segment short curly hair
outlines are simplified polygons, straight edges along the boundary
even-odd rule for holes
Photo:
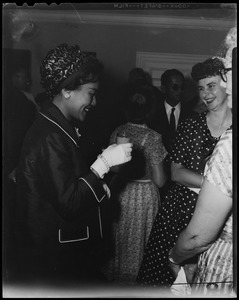
[[[49,96],[52,97],[56,95],[60,92],[62,88],[66,88],[70,90],[74,90],[81,85],[89,82],[93,82],[97,81],[103,69],[103,65],[90,53],[81,51],[78,45],[70,46],[64,43],[49,51],[43,61],[40,68],[41,80],[41,85],[46,91]]]
[[[150,113],[151,113],[154,101],[154,93],[152,87],[148,85],[136,85],[131,88],[128,97],[125,103],[125,107],[124,108],[126,116],[129,122],[131,122],[141,124],[146,122],[149,117]]]
[[[191,77],[192,77],[194,81],[198,82],[200,80],[205,78],[214,76],[219,75],[221,76],[224,81],[224,76],[226,69],[222,60],[218,57],[211,57],[213,58],[209,58],[203,62],[195,64],[192,68]]]

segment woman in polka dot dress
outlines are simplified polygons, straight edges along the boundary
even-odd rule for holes
[[[228,108],[225,84],[225,68],[222,61],[216,57],[195,65],[192,70],[192,78],[198,82],[200,97],[207,106],[207,111],[187,119],[179,125],[177,132],[175,144],[169,156],[171,164],[171,175],[172,183],[166,194],[161,208],[156,217],[147,245],[137,279],[138,284],[154,286],[169,287],[174,282],[174,277],[168,262],[168,252],[174,245],[180,233],[188,224],[192,217],[200,188],[202,183],[204,166],[207,159],[212,152],[221,135],[226,129],[230,127],[232,120],[231,112]]]

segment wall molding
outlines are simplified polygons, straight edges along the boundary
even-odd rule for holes
[[[153,27],[160,28],[190,29],[226,31],[235,26],[236,20],[195,17],[164,16],[131,14],[109,13],[100,11],[96,12],[82,11],[84,12],[76,11],[59,11],[32,9],[28,9],[24,15],[23,13],[22,20],[29,17],[33,20],[38,22],[61,23],[65,22],[83,24],[109,25],[126,26]]]
[[[172,69],[174,68],[179,70],[183,73],[185,77],[190,77],[191,70],[193,65],[197,63],[205,60],[211,56],[209,55],[195,55],[185,54],[169,53],[147,52],[136,52],[136,66],[143,69],[151,75],[154,85],[160,88],[161,84],[161,80],[160,80],[162,73],[168,69]]]

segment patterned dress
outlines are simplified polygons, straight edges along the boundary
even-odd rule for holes
[[[228,296],[233,294],[233,250],[232,213],[228,219],[219,237],[208,250],[202,253],[199,258],[198,265],[194,280],[194,284],[192,287],[192,291],[201,295],[214,296],[221,295]],[[232,197],[232,131],[230,128],[221,138],[217,145],[209,162],[207,165],[207,171],[205,171],[205,178],[219,189],[223,193],[229,197]]]
[[[161,208],[156,217],[149,239],[137,279],[138,284],[143,285],[149,285],[153,287],[159,286],[168,288],[174,282],[174,276],[168,264],[168,252],[174,245],[179,235],[188,224],[193,214],[198,195],[195,191],[173,181],[166,194]],[[202,175],[204,170],[205,162],[212,152],[220,137],[213,137],[207,125],[206,118],[207,112],[202,113],[188,118],[179,125],[174,146],[169,156],[169,161],[183,165],[184,167]]]
[[[142,260],[144,250],[156,215],[160,206],[160,199],[159,190],[156,185],[152,182],[152,166],[160,163],[166,157],[167,153],[162,143],[161,135],[144,125],[127,123],[118,127],[112,134],[110,142],[111,144],[116,142],[117,133],[124,132],[133,144],[132,161],[123,166],[120,171],[113,179],[111,185],[113,208],[113,241],[114,251],[111,259],[104,268],[104,272],[108,280],[112,281],[118,284],[129,285],[135,284],[140,264]]]

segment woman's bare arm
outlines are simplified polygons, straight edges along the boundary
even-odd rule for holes
[[[164,161],[163,161],[156,165],[153,165],[152,168],[152,178],[153,182],[157,185],[158,188],[162,188],[165,183],[167,179],[166,171],[165,170]]]
[[[180,235],[173,249],[172,249],[170,257],[177,263],[180,263],[190,258],[207,250],[216,239],[219,233],[226,221],[231,211],[232,207],[232,198],[224,194],[211,183],[205,179],[197,201],[194,214],[189,224],[186,228]]]
[[[172,181],[174,181],[188,187],[196,188],[200,188],[202,183],[203,176],[193,171],[188,169],[182,165],[181,164],[173,163],[171,165],[171,177]]]

